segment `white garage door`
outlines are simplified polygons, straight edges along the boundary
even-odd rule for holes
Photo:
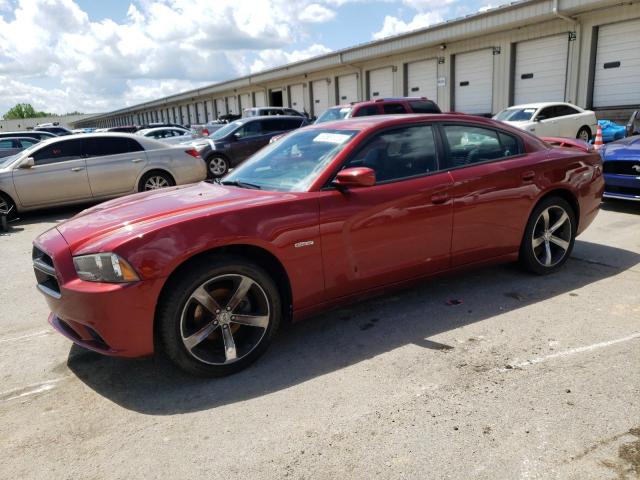
[[[640,103],[640,19],[616,24],[599,27],[595,71],[593,99],[594,107],[635,105]]]
[[[188,108],[189,108],[189,113],[190,117],[189,118],[189,122],[191,125],[196,124],[198,123],[197,116],[196,104],[190,104]]]
[[[259,92],[255,92],[255,106],[257,107],[261,107],[266,106],[265,93],[264,91],[257,91]]]
[[[351,74],[338,77],[338,104],[346,104],[358,101],[358,81],[357,74]]]
[[[566,76],[568,55],[568,35],[562,34],[544,38],[522,42],[516,44],[516,54],[514,92],[514,104],[520,104],[539,102],[565,101]]]
[[[455,56],[455,88],[454,109],[459,112],[473,114],[486,114],[492,112],[492,91],[493,69],[493,54],[491,49],[487,49],[479,51],[461,54]]]
[[[181,107],[181,113],[182,111],[181,121],[180,123],[184,125],[188,124],[190,120],[189,121],[189,116],[187,107],[188,106],[184,105],[182,106]]]
[[[250,108],[252,107],[251,94],[249,93],[244,93],[239,96],[240,102],[240,107],[241,109]]]
[[[231,114],[236,114],[237,116],[239,109],[238,111],[237,98],[234,96],[230,96],[228,97],[227,98],[227,103],[228,113]]]
[[[328,108],[329,104],[329,91],[328,84],[326,79],[321,79],[323,80],[312,81],[313,107],[313,115],[319,116]]]
[[[437,63],[436,59],[427,60],[409,63],[407,66],[407,96],[423,96],[433,100],[437,100]]]
[[[369,71],[369,99],[375,99],[389,97],[393,97],[393,71],[391,67]]]
[[[203,102],[199,102],[196,104],[197,108],[197,122],[198,124],[205,123],[206,121],[204,113],[204,104]]]
[[[226,114],[227,112],[226,108],[225,99],[223,98],[219,98],[215,100],[216,108],[218,117]]]
[[[298,85],[293,85],[289,87],[290,103],[290,107],[298,111],[302,112],[305,110],[304,97],[304,88],[302,84],[296,84]]]
[[[215,118],[215,114],[213,106],[213,101],[207,101],[205,102],[206,108],[206,117],[207,115],[206,121],[209,122],[214,120]]]

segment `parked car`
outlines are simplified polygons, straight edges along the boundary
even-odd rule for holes
[[[632,113],[626,125],[626,136],[640,135],[640,110],[636,110],[632,112]]]
[[[72,131],[64,127],[60,126],[56,124],[40,124],[33,129],[36,131],[41,131],[50,133],[56,136],[61,136],[72,135],[73,133]]]
[[[360,102],[355,102],[348,105],[341,105],[329,108],[315,121],[315,124],[355,117],[388,114],[429,113],[441,113],[440,109],[436,103],[424,97],[401,97],[397,98],[384,98]]]
[[[454,269],[517,260],[533,273],[548,274],[561,268],[571,253],[575,238],[596,218],[604,185],[601,157],[576,139],[576,148],[556,148],[523,131],[486,118],[447,114],[439,116],[414,115],[370,117],[316,125],[297,130],[256,154],[220,182],[147,193],[98,205],[46,232],[35,240],[33,254],[37,283],[52,312],[48,319],[55,329],[79,345],[110,356],[141,357],[162,349],[178,366],[193,374],[219,376],[242,370],[264,352],[282,322],[298,320],[366,294],[407,286],[410,282]]]
[[[127,134],[111,133],[59,137],[38,143],[12,156],[0,159],[0,210],[13,205],[18,212],[48,207],[96,201],[159,188],[196,182],[206,179],[206,168],[196,149],[187,146],[171,147],[153,139]]]
[[[208,168],[210,177],[215,178],[225,175],[231,168],[235,167],[264,146],[268,144],[272,137],[307,125],[306,119],[298,116],[270,116],[266,117],[251,117],[240,119],[226,125],[208,136],[190,143],[198,149]]]
[[[640,135],[629,137],[607,144],[600,149],[600,153],[603,159],[603,166],[605,182],[605,186],[604,197],[627,200],[640,201]]]
[[[242,117],[269,116],[279,115],[298,116],[307,118],[308,116],[292,108],[284,107],[252,107],[243,109]]]
[[[26,131],[4,132],[0,133],[0,138],[15,137],[21,137],[32,138],[40,140],[44,140],[54,138],[56,138],[56,135],[46,132],[30,130]]]
[[[216,121],[214,122],[210,122],[205,124],[201,124],[191,125],[190,130],[191,136],[194,138],[205,137],[226,125],[226,123]]]
[[[492,118],[542,137],[547,136],[578,138],[588,142],[594,135],[597,129],[597,121],[595,113],[589,110],[585,110],[575,105],[564,102],[544,102],[518,105],[504,109]]]
[[[0,138],[0,158],[6,157],[17,153],[39,142],[39,140],[33,138],[23,137],[6,137],[4,138]]]
[[[139,129],[137,126],[133,125],[128,125],[130,126],[125,126],[109,127],[101,129],[100,130],[104,132],[110,132],[131,133],[136,133]]]
[[[183,125],[175,123],[153,122],[144,125],[136,126],[136,131],[144,130],[153,128],[166,127],[175,127],[189,130]]]
[[[190,130],[177,127],[159,127],[157,128],[145,129],[137,131],[135,135],[143,136],[149,138],[153,138],[168,144],[175,144],[185,140],[185,136],[191,134]]]

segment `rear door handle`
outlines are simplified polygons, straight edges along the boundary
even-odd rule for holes
[[[138,163],[143,161],[142,159],[138,158],[134,159],[132,159],[131,162],[134,163]]]
[[[449,195],[446,193],[435,193],[437,194],[433,194],[431,198],[431,202],[434,204],[442,204],[446,202],[449,198]]]
[[[523,173],[522,173],[521,177],[523,181],[532,181],[535,177],[536,176],[534,171],[527,171]]]
[[[70,169],[72,170],[70,171],[77,172],[84,170],[84,167],[75,167]]]

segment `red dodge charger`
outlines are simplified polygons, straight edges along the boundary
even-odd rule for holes
[[[556,147],[522,131],[488,119],[454,114],[364,117],[302,128],[263,149],[217,184],[204,183],[138,194],[94,206],[41,235],[34,243],[33,260],[38,286],[53,312],[48,319],[54,328],[77,344],[107,355],[138,357],[162,351],[183,369],[195,374],[216,376],[230,374],[247,366],[265,351],[282,321],[300,319],[350,299],[448,271],[518,259],[525,268],[541,275],[555,271],[567,261],[576,238],[596,217],[604,187],[600,156],[576,140],[564,140]]]

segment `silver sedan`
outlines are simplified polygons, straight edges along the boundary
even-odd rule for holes
[[[100,133],[77,136],[58,137],[41,142],[14,155],[0,159],[0,210],[26,211],[40,208],[104,200],[137,192],[201,181],[205,179],[207,172],[205,164],[195,149],[188,145],[170,146],[152,139],[129,134],[115,133]]]

